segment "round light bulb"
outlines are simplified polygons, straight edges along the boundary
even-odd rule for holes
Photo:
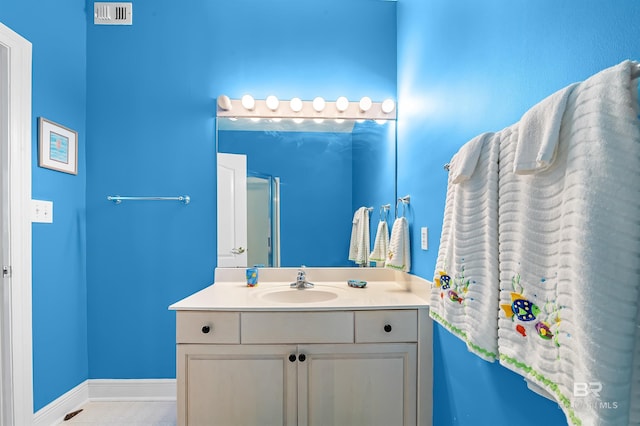
[[[313,109],[317,112],[321,112],[324,110],[325,106],[325,100],[321,97],[317,97],[312,100]]]
[[[295,97],[290,100],[290,106],[291,110],[295,112],[299,112],[302,110],[303,106],[302,100],[300,98],[296,97]]]
[[[294,123],[299,124],[303,123],[304,121],[304,119],[300,118],[294,118],[293,121]]]
[[[391,99],[388,99],[384,100],[381,106],[382,111],[386,114],[388,114],[392,112],[395,108],[395,102]]]
[[[324,119],[320,118],[315,118],[313,119],[316,124],[320,124],[324,122]]]
[[[371,108],[372,104],[372,99],[366,96],[362,98],[361,99],[359,103],[360,110],[363,112],[366,112]]]
[[[244,95],[241,99],[241,103],[244,108],[250,111],[254,109],[255,107],[255,100],[252,96],[247,94],[248,95]]]
[[[336,101],[336,108],[339,112],[343,112],[346,111],[349,105],[349,102],[347,98],[343,96],[340,96]]]
[[[279,101],[277,97],[273,95],[268,95],[265,101],[266,105],[270,110],[274,111],[278,109],[279,105]]]
[[[229,97],[225,95],[220,95],[217,99],[217,104],[220,109],[226,111],[228,111],[232,109],[232,105],[231,101]]]

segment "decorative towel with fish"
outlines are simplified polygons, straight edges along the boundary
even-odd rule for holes
[[[486,254],[459,243],[466,236],[451,237],[453,222],[460,232],[468,231],[474,225],[463,220],[460,212],[448,213],[459,219],[449,219],[446,206],[441,245],[431,298],[433,317],[466,341],[474,353],[479,337],[470,338],[469,329],[489,321],[497,331],[497,346],[483,341],[481,356],[488,360],[494,347],[502,365],[524,376],[531,388],[557,401],[570,423],[577,425],[614,425],[640,424],[640,125],[638,118],[637,81],[631,78],[636,64],[625,61],[550,96],[531,109],[520,122],[498,132],[497,212],[488,212],[474,224],[479,229],[487,229],[487,218],[496,215],[498,245],[485,244]],[[489,298],[483,301],[494,314],[469,315],[477,297],[467,296],[479,282],[493,288],[500,301]],[[452,282],[464,272],[462,302],[440,308],[444,300],[443,276]],[[466,184],[472,184],[475,179],[485,180],[495,172],[480,162]],[[481,273],[474,265],[486,264],[497,255],[499,278],[493,283],[483,282],[497,270],[492,266]],[[458,197],[462,188],[454,188],[450,180],[447,197],[448,207],[450,190]],[[484,205],[478,201],[478,209],[489,209],[484,198]],[[449,311],[457,305],[459,312]],[[490,326],[484,330],[490,336]]]
[[[493,361],[497,355],[497,313],[499,296],[498,281],[498,160],[499,136],[488,132],[471,140],[453,157],[450,168],[444,218],[433,288],[430,299],[430,316],[465,341],[469,350],[486,360]]]

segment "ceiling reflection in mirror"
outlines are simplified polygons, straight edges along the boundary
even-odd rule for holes
[[[354,214],[359,207],[371,207],[369,232],[371,245],[374,241],[376,228],[383,215],[381,206],[388,204],[395,205],[396,193],[396,120],[313,120],[237,118],[217,117],[217,153],[235,154],[246,162],[246,242],[222,243],[220,239],[225,230],[218,229],[218,259],[231,251],[242,252],[245,257],[238,266],[335,267],[359,266],[348,259]],[[234,209],[232,202],[220,198],[221,191],[219,187],[218,214],[220,227],[220,218]],[[219,182],[221,170],[218,162]]]

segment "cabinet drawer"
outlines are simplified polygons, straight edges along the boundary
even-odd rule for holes
[[[355,339],[356,343],[378,342],[413,342],[417,341],[417,310],[385,310],[383,311],[357,311],[355,314]]]
[[[205,343],[228,344],[240,344],[240,314],[236,312],[180,311],[177,314],[177,322],[176,326],[177,334],[177,343]]]
[[[242,343],[295,343],[352,343],[354,339],[354,327],[353,312],[333,311],[331,312],[243,312],[241,324]]]

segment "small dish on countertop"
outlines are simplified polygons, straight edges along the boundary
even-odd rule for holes
[[[356,288],[363,288],[366,286],[367,282],[362,280],[348,280],[347,282],[348,286]]]

